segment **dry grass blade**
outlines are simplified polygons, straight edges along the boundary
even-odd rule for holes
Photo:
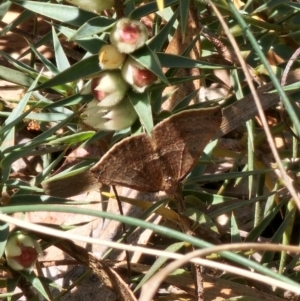
[[[209,260],[198,260],[195,258],[204,257],[210,254],[215,253],[226,250],[239,250],[260,249],[266,250],[267,249],[277,250],[282,248],[275,245],[270,244],[264,245],[249,243],[250,244],[242,243],[244,244],[226,245],[213,247],[201,250],[197,250],[192,252],[185,255],[181,258],[174,261],[162,269],[154,276],[147,282],[143,286],[139,300],[142,301],[151,301],[155,295],[162,282],[174,271],[185,264],[191,261],[194,262],[198,261],[202,261],[202,265],[206,265]],[[263,283],[269,284],[272,280],[272,285],[284,288],[292,291],[299,295],[300,291],[300,287],[296,288],[295,286],[273,279],[269,278],[269,277],[257,274],[231,266],[230,265],[229,269],[232,274],[242,275],[259,281]],[[216,263],[213,265],[217,268],[221,268],[221,264]],[[283,246],[284,250],[286,248]],[[295,248],[299,249],[298,247]]]
[[[297,191],[293,182],[293,181],[287,173],[282,163],[280,158],[271,133],[266,119],[262,105],[255,87],[254,86],[251,76],[247,67],[245,61],[241,55],[240,50],[236,42],[227,25],[219,11],[213,3],[209,1],[210,5],[213,9],[217,16],[236,53],[238,59],[245,74],[247,81],[255,102],[260,117],[267,137],[268,142],[281,174],[281,176],[285,182],[286,186],[291,194],[299,210],[300,210],[300,204],[299,191]]]

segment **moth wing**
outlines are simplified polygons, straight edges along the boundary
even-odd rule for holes
[[[152,132],[152,137],[156,152],[159,153],[161,160],[163,174],[163,178],[168,182],[162,185],[174,185],[169,189],[174,190],[176,185],[194,168],[205,147],[217,132],[220,126],[222,118],[222,115],[220,107],[213,107],[215,108],[196,109],[188,110],[174,115],[166,119],[157,125],[155,127]]]
[[[109,185],[118,185],[128,187],[139,191],[148,192],[156,192],[161,190],[162,184],[162,174],[160,168],[159,156],[154,149],[150,138],[145,134],[141,134],[127,138],[126,138],[112,147],[91,170],[101,183]]]

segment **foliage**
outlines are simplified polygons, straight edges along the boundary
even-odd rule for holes
[[[297,220],[299,205],[297,194],[298,172],[298,136],[300,132],[297,101],[298,61],[294,60],[292,69],[288,61],[297,52],[300,32],[299,15],[300,3],[285,1],[236,1],[216,0],[211,2],[199,0],[191,1],[172,0],[158,1],[115,1],[115,7],[99,13],[66,3],[14,0],[1,2],[0,8],[1,19],[10,13],[13,5],[23,9],[16,19],[2,28],[0,37],[13,33],[29,20],[34,20],[38,30],[40,22],[38,16],[50,21],[49,31],[38,40],[30,39],[28,48],[16,59],[9,51],[0,50],[5,65],[0,63],[0,78],[25,89],[21,99],[2,99],[0,138],[2,203],[0,219],[2,266],[3,274],[10,279],[0,283],[7,291],[0,295],[2,300],[16,300],[22,295],[31,300],[38,300],[40,296],[48,300],[60,299],[63,290],[42,274],[12,271],[5,262],[4,249],[9,234],[8,227],[12,223],[34,235],[44,250],[55,244],[77,260],[80,252],[87,252],[57,241],[57,237],[96,244],[105,244],[109,247],[132,251],[136,248],[126,244],[126,238],[140,228],[151,230],[163,238],[156,250],[140,249],[145,253],[158,256],[143,275],[139,270],[127,282],[136,284],[136,291],[144,286],[147,280],[166,265],[167,258],[183,260],[182,265],[188,267],[181,254],[187,245],[200,250],[198,261],[201,265],[224,270],[223,274],[218,272],[216,277],[256,285],[249,281],[251,277],[269,288],[272,296],[283,295],[285,289],[300,294],[297,267],[299,257],[296,253],[299,240]],[[99,158],[88,156],[62,171],[60,167],[69,150],[79,147],[88,148],[99,140],[113,144],[128,136],[146,130],[149,134],[154,125],[171,114],[193,107],[205,107],[218,103],[223,108],[223,122],[217,139],[207,146],[196,167],[183,182],[183,193],[187,208],[185,214],[203,236],[190,236],[177,229],[176,225],[181,218],[169,198],[154,203],[138,198],[119,197],[120,201],[143,209],[143,214],[139,218],[111,213],[89,207],[92,202],[47,195],[45,185],[65,185],[63,179],[84,174]],[[99,66],[98,54],[101,47],[109,42],[109,34],[117,19],[123,15],[146,23],[151,35],[146,44],[128,55],[142,66],[153,73],[158,80],[143,92],[139,94],[128,89],[126,99],[134,109],[139,120],[130,120],[131,127],[115,131],[98,131],[82,125],[81,113],[93,98],[92,93],[82,93],[86,84],[103,72]],[[128,226],[119,244],[69,234],[68,230],[82,225],[76,224],[67,227],[48,224],[47,229],[6,215],[28,212],[46,212],[70,213],[118,221]],[[16,162],[29,157],[39,161],[42,168],[38,171],[28,163],[24,178]],[[134,300],[132,292],[123,293],[121,280],[114,275],[114,285],[121,299]],[[145,220],[154,212],[169,222],[156,225]],[[257,114],[253,80],[266,115]],[[46,57],[40,49],[43,44],[51,48],[51,57]],[[171,275],[190,274],[179,265]],[[100,261],[105,272],[112,268],[104,265],[104,254]],[[272,140],[268,135],[268,123],[271,136],[275,138],[276,145],[272,146]],[[26,142],[18,143],[18,138],[29,136]],[[201,48],[201,56],[192,56],[195,46],[199,54]],[[102,193],[102,197],[116,198],[113,194]],[[196,95],[199,89],[203,96],[201,103]],[[264,240],[273,244],[250,244]],[[31,292],[24,283],[30,283],[35,290]],[[175,40],[182,44],[174,48],[171,42]],[[81,261],[94,271],[91,262]],[[178,91],[169,91],[170,86],[178,87]],[[50,291],[49,286],[56,286],[55,292]],[[80,183],[82,190],[88,183]],[[228,265],[217,265],[226,260]],[[240,62],[239,53],[246,63]],[[230,38],[236,39],[236,47]],[[14,292],[17,286],[22,292]],[[189,292],[185,297],[193,299]],[[258,274],[249,273],[250,268]],[[241,267],[237,271],[233,265]]]

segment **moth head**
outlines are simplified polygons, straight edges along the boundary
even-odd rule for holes
[[[176,190],[178,186],[178,181],[170,176],[166,176],[163,178],[163,182],[162,186],[164,191],[168,194],[172,195]]]

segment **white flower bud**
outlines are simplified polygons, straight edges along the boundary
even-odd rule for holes
[[[103,69],[105,69],[110,70],[119,68],[122,65],[126,58],[126,54],[122,53],[119,52],[115,46],[111,45],[105,45],[103,46],[102,46],[99,52],[99,66]]]
[[[125,81],[131,85],[135,91],[139,93],[143,93],[147,87],[148,87],[154,83],[159,81],[156,75],[154,74],[139,63],[130,57],[129,56],[123,65],[121,71],[123,77]]]
[[[130,18],[123,18],[118,20],[111,31],[110,38],[111,43],[122,53],[131,53],[136,50],[140,48],[144,45],[148,38],[148,33],[147,29],[145,25],[139,21],[133,20],[128,19]]]
[[[100,76],[91,80],[91,91],[96,100],[98,100],[98,105],[104,107],[110,107],[115,105],[121,101],[125,95],[129,87],[127,83],[124,80],[120,72],[114,71],[109,71],[103,72]]]
[[[16,233],[9,237],[5,247],[5,252],[7,263],[12,269],[17,270],[23,270],[32,271],[33,268],[38,257],[42,252],[39,243],[29,235],[20,233]]]
[[[132,125],[136,120],[138,116],[137,115],[134,108],[129,100],[126,96],[121,102],[114,106],[109,108],[100,107],[95,99],[87,104],[87,107],[81,115],[82,120],[85,124],[94,129],[99,130],[120,130],[128,127]]]

